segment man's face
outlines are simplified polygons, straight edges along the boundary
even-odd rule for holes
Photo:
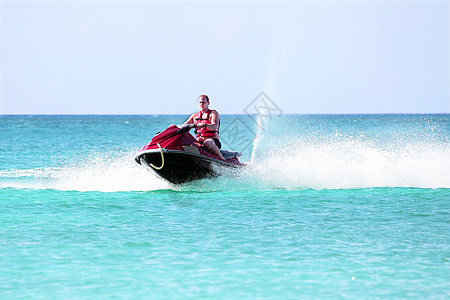
[[[203,110],[204,111],[208,109],[209,105],[209,104],[205,97],[200,97],[199,100],[199,106],[200,110]]]

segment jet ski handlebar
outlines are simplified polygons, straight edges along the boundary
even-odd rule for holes
[[[179,127],[179,128],[177,132],[178,134],[185,133],[189,131],[194,128],[195,128],[195,125],[193,124],[184,124],[177,127]]]

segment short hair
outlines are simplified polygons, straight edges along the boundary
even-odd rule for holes
[[[199,98],[203,97],[206,98],[207,102],[210,102],[209,97],[207,95],[203,94],[199,96]]]

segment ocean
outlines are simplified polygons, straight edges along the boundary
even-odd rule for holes
[[[222,176],[177,186],[165,182],[135,163],[134,156],[155,134],[173,124],[182,124],[188,115],[120,116],[0,116],[0,299],[96,299],[100,298],[151,299],[307,299],[373,298],[450,299],[450,114],[439,115],[285,115],[277,116],[221,115],[221,139],[223,148],[242,152],[247,167],[239,171],[224,171]]]

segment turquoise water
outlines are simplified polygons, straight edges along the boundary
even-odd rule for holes
[[[154,134],[171,124],[183,123],[185,116],[0,116],[0,295],[2,299],[50,298],[145,298],[149,299],[186,298],[278,299],[323,298],[450,298],[450,220],[450,171],[449,115],[374,115],[322,116],[286,115],[255,119],[250,116],[222,116],[222,143],[226,148],[243,152],[248,168],[238,173],[225,171],[222,177],[200,181],[182,186],[174,186],[162,181],[135,163],[132,157]]]

